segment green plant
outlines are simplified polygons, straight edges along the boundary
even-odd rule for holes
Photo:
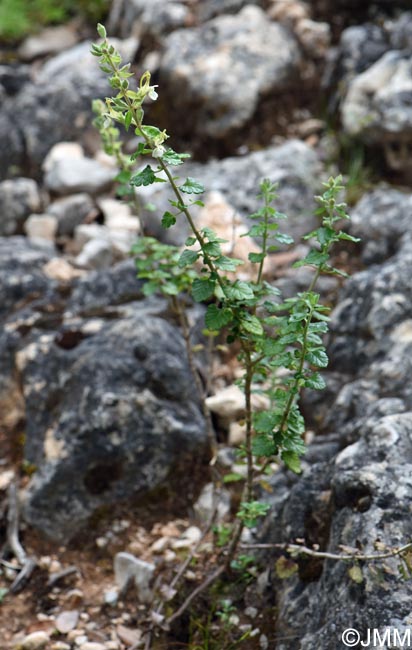
[[[10,41],[20,39],[46,25],[62,23],[73,15],[80,14],[93,21],[103,18],[108,9],[109,0],[0,0],[0,40]]]
[[[121,170],[119,180],[134,187],[168,182],[174,197],[170,199],[171,208],[163,214],[162,223],[165,228],[172,228],[179,219],[185,219],[191,230],[183,251],[146,238],[139,241],[134,249],[139,277],[146,279],[145,294],[158,291],[172,298],[182,310],[181,293],[190,293],[195,303],[207,303],[205,322],[209,332],[226,332],[227,342],[240,348],[239,358],[244,371],[240,384],[245,394],[245,443],[241,451],[246,468],[245,486],[236,518],[221,554],[221,562],[213,575],[205,580],[204,589],[231,567],[236,556],[243,528],[256,526],[260,517],[265,515],[269,506],[256,499],[255,487],[274,459],[282,460],[293,472],[300,472],[300,457],[304,452],[304,421],[299,409],[299,396],[303,388],[322,390],[326,384],[318,371],[327,366],[328,358],[321,337],[328,329],[328,308],[322,305],[315,287],[321,273],[345,275],[330,264],[332,245],[343,240],[358,241],[339,228],[340,222],[349,219],[345,205],[338,198],[342,190],[341,177],[331,178],[326,182],[323,194],[317,197],[320,226],[303,238],[311,247],[305,258],[293,266],[310,266],[314,272],[307,290],[282,301],[279,290],[264,280],[266,257],[281,245],[292,244],[292,238],[280,231],[279,223],[287,217],[275,209],[276,187],[266,178],[260,184],[261,208],[250,217],[253,223],[247,235],[261,240],[261,252],[249,253],[249,260],[256,268],[255,277],[249,281],[237,280],[236,271],[242,261],[223,255],[221,247],[223,241],[210,227],[198,228],[191,211],[194,205],[202,206],[203,184],[191,177],[181,178],[175,173],[189,155],[176,152],[166,145],[168,133],[144,122],[144,103],[157,98],[156,86],[151,85],[150,74],[145,71],[136,90],[130,87],[130,64],[122,65],[120,54],[107,40],[105,28],[99,24],[98,31],[103,42],[92,45],[92,53],[99,58],[101,68],[107,75],[116,95],[106,99],[105,108],[99,107],[99,125],[105,144],[115,155]],[[114,123],[120,124],[128,131],[132,130],[140,140],[135,151],[128,159],[123,154]],[[251,399],[253,390],[267,395],[271,406],[264,412],[253,412]],[[198,587],[179,610],[168,618],[170,624],[200,591]],[[152,160],[136,173],[132,172],[133,164],[148,157]]]

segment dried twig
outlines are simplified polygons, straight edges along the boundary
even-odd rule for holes
[[[20,570],[9,590],[12,593],[16,593],[22,589],[28,581],[37,565],[35,558],[28,557],[19,539],[19,507],[17,486],[15,482],[12,482],[9,487],[8,494],[7,534],[7,546],[14,555],[21,566]]]
[[[321,559],[329,559],[337,561],[345,561],[352,560],[369,561],[382,560],[398,556],[412,548],[412,541],[410,543],[383,553],[367,554],[363,554],[355,550],[353,553],[344,553],[340,554],[320,551],[298,544],[263,544],[246,544],[240,545],[240,548],[247,550],[256,549],[277,549],[285,551],[293,555],[301,554]]]
[[[31,557],[28,557],[25,562],[23,567],[14,580],[10,587],[9,591],[14,594],[17,593],[23,589],[29,580],[33,572],[37,565],[37,563],[35,559]]]
[[[27,555],[19,540],[19,533],[18,529],[19,525],[19,512],[18,495],[16,483],[12,482],[9,487],[8,492],[8,504],[7,527],[7,544],[20,564],[23,565],[27,562]]]
[[[75,566],[70,566],[62,570],[51,575],[50,576],[47,583],[47,587],[50,589],[54,587],[57,583],[66,577],[75,573],[79,573],[79,569]]]

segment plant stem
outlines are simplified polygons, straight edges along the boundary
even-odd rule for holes
[[[265,204],[264,209],[264,230],[262,238],[262,258],[260,262],[259,267],[256,284],[260,286],[262,277],[264,264],[266,258],[267,252],[268,227],[268,223],[269,215],[268,211],[269,205],[269,197],[265,192],[264,197]]]
[[[245,414],[246,436],[246,448],[247,470],[246,493],[246,500],[250,503],[253,499],[253,466],[252,443],[252,416],[251,395],[251,391],[254,367],[251,358],[251,353],[249,348],[243,340],[242,342],[242,348],[244,355],[246,368],[244,389],[245,401]]]
[[[189,366],[195,382],[197,391],[201,402],[203,414],[206,422],[208,436],[212,454],[212,463],[216,456],[217,450],[217,446],[216,439],[209,409],[207,407],[205,399],[206,398],[205,391],[203,387],[195,361],[193,353],[190,329],[186,311],[182,306],[181,302],[176,296],[172,296],[171,302],[173,309],[177,315],[185,343]]]

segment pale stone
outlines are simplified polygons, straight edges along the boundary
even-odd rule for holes
[[[65,634],[76,627],[79,619],[79,612],[76,610],[71,610],[69,611],[64,611],[59,614],[56,619],[56,628],[60,633]]]
[[[37,631],[32,633],[27,636],[15,646],[15,650],[41,650],[44,648],[46,648],[50,640],[49,635],[44,631]]]
[[[63,160],[68,157],[80,159],[84,157],[84,150],[80,144],[73,142],[60,142],[52,147],[44,160],[42,167],[45,172],[49,172],[58,161]]]
[[[152,592],[149,586],[154,574],[155,569],[155,565],[136,558],[131,553],[121,552],[116,554],[114,561],[114,569],[116,582],[120,590],[124,589],[127,583],[130,581],[134,582],[137,590],[139,600],[142,602],[150,602],[152,596]]]
[[[54,242],[57,230],[57,220],[54,216],[46,214],[31,214],[25,223],[24,228],[28,238],[31,240],[36,240],[40,239]]]
[[[179,539],[172,542],[171,545],[174,550],[186,548],[193,546],[200,541],[202,533],[198,527],[194,526],[190,526],[182,535]]]
[[[231,498],[229,492],[224,489],[219,489],[215,495],[214,483],[209,483],[204,486],[201,493],[193,507],[196,516],[199,521],[209,521],[216,508],[216,518],[218,521],[223,519],[230,511]]]
[[[113,260],[112,249],[110,243],[102,239],[95,239],[88,242],[84,247],[79,255],[75,259],[76,264],[82,267],[88,267],[96,269],[106,268],[111,265]]]
[[[52,279],[56,280],[60,282],[69,282],[78,277],[82,276],[83,272],[79,269],[75,269],[68,261],[63,258],[56,258],[51,259],[42,269],[43,273]]]
[[[29,61],[37,57],[41,57],[50,54],[57,54],[70,48],[75,45],[77,41],[77,37],[74,29],[68,26],[57,26],[43,29],[40,33],[29,37],[24,40],[18,51],[19,57],[24,60]]]

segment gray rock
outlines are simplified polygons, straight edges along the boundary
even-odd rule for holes
[[[47,188],[55,194],[62,195],[80,192],[86,192],[90,194],[97,194],[109,188],[117,172],[115,168],[105,166],[93,159],[75,156],[71,158],[67,157],[53,161],[46,172],[44,181]]]
[[[29,522],[53,538],[62,539],[75,533],[98,507],[137,495],[141,497],[166,482],[171,472],[184,465],[194,452],[201,459],[207,445],[207,434],[197,397],[193,389],[193,380],[187,367],[183,341],[177,330],[167,322],[155,317],[151,317],[149,328],[138,303],[126,317],[113,322],[82,324],[42,336],[18,354],[18,364],[23,383],[26,402],[27,422],[26,458],[38,467],[26,494],[25,517]]]
[[[123,3],[122,13],[117,19],[122,37],[137,33],[143,39],[149,38],[158,41],[165,35],[176,29],[184,27],[190,22],[191,14],[189,7],[183,2],[167,0],[153,0],[149,3],[144,0],[128,0]]]
[[[8,238],[0,238],[0,321],[24,305],[34,300],[48,291],[52,284],[42,271],[42,267],[50,260],[53,252],[35,243],[28,242],[25,237],[12,237]]]
[[[76,44],[77,40],[77,36],[73,27],[65,26],[58,26],[44,29],[38,34],[30,36],[24,40],[19,48],[18,53],[20,58],[26,61],[30,61],[35,58],[51,54],[56,54],[70,48]]]
[[[94,271],[79,279],[74,286],[70,297],[67,303],[67,313],[71,316],[78,314],[84,316],[102,315],[112,307],[142,299],[142,281],[136,280],[136,272],[134,264],[130,259],[119,264],[108,270]],[[164,304],[161,300],[162,309],[164,309]]]
[[[203,21],[207,21],[214,17],[224,14],[235,14],[248,5],[256,5],[261,7],[265,6],[263,0],[206,0],[199,4],[197,10],[199,18]]]
[[[389,38],[383,26],[370,23],[362,24],[349,27],[342,32],[337,55],[337,67],[336,74],[340,82],[344,81],[346,84],[351,79],[366,70],[386,53],[390,48]]]
[[[91,42],[84,42],[54,57],[45,63],[33,82],[25,84],[19,93],[3,102],[0,123],[0,175],[5,174],[12,165],[27,166],[37,172],[44,158],[52,146],[58,142],[76,139],[91,127],[92,116],[91,103],[94,98],[103,98],[109,94],[110,88],[105,75],[99,70],[96,59],[90,55]],[[127,41],[115,43],[128,60],[132,60],[138,45],[134,38]]]
[[[296,238],[309,231],[315,226],[316,220],[310,213],[315,205],[313,196],[319,190],[319,178],[322,172],[320,161],[315,151],[300,141],[291,140],[279,146],[274,146],[261,151],[238,157],[232,157],[217,161],[213,161],[204,165],[191,163],[185,165],[180,173],[201,180],[207,191],[219,191],[239,214],[245,218],[261,207],[258,197],[260,181],[267,177],[278,184],[279,197],[276,201],[276,208],[289,216],[284,226],[284,230]],[[178,226],[166,231],[159,225],[163,211],[171,209],[168,201],[171,193],[160,184],[156,184],[137,193],[142,209],[141,216],[145,224],[145,230],[172,243],[184,244],[188,232],[183,221],[179,220]],[[155,212],[144,211],[143,205],[148,202],[153,203],[157,208]],[[192,212],[197,215],[195,207]]]
[[[299,49],[292,34],[280,25],[270,22],[262,10],[254,6],[246,6],[236,16],[227,15],[218,17],[197,28],[174,31],[165,41],[165,50],[161,60],[159,84],[162,89],[162,99],[175,107],[178,119],[171,129],[173,133],[190,133],[191,137],[205,137],[216,139],[227,138],[231,132],[246,126],[250,121],[260,102],[261,98],[291,86],[297,77],[300,58]],[[184,114],[185,121],[179,117]]]
[[[342,106],[342,117],[345,130],[351,135],[361,136],[366,139],[375,140],[384,134],[399,133],[412,128],[412,111],[410,105],[410,91],[412,75],[412,55],[401,51],[390,51],[385,54],[362,74],[357,76],[349,85],[348,92]]]
[[[57,220],[54,216],[47,214],[41,214],[39,215],[35,214],[29,216],[25,223],[24,228],[27,235],[30,240],[43,240],[54,243],[55,237],[57,230]]]
[[[412,412],[372,419],[364,424],[359,441],[345,448],[331,464],[318,463],[292,488],[291,493],[272,522],[268,522],[267,537],[272,542],[298,537],[303,538],[310,544],[320,543],[322,549],[337,553],[341,544],[354,548],[361,548],[364,554],[375,554],[377,541],[392,549],[408,542],[411,534],[408,512],[412,490],[411,474],[412,448],[410,438]],[[276,636],[283,639],[278,647],[287,650],[296,649],[296,637],[304,650],[329,650],[330,646],[339,647],[342,632],[349,627],[362,631],[369,629],[392,626],[398,629],[409,622],[412,588],[409,582],[402,579],[398,570],[398,558],[392,558],[379,563],[361,563],[362,583],[358,585],[349,578],[347,563],[332,561],[317,562],[309,559],[299,560],[299,575],[274,585],[278,596],[276,604],[279,613]]]
[[[367,264],[380,263],[392,255],[398,248],[401,237],[407,232],[412,232],[412,195],[388,188],[382,188],[365,194],[352,212],[351,232],[362,239],[362,259]]]
[[[23,225],[27,217],[34,212],[40,211],[41,207],[41,199],[38,187],[34,180],[27,178],[19,178],[11,180],[7,180],[0,183],[0,236],[18,234],[23,233]]]
[[[81,252],[74,260],[77,266],[95,269],[100,269],[105,268],[111,265],[113,261],[112,247],[110,242],[105,239],[92,239],[86,243]]]
[[[153,594],[150,585],[154,575],[155,565],[139,559],[129,553],[124,552],[120,552],[115,555],[114,562],[114,567],[116,583],[120,591],[124,590],[130,582],[134,583],[136,588],[139,601],[146,604],[152,600]]]
[[[58,222],[58,235],[65,235],[72,236],[76,227],[84,222],[85,218],[93,213],[94,207],[94,203],[88,194],[81,193],[58,199],[49,205],[47,209],[48,213],[56,217]]]
[[[344,129],[350,136],[359,138],[368,144],[383,145],[388,166],[394,170],[409,173],[412,168],[411,158],[412,142],[412,50],[392,50],[387,52],[369,68],[350,82],[347,93],[342,103],[341,113]]]

